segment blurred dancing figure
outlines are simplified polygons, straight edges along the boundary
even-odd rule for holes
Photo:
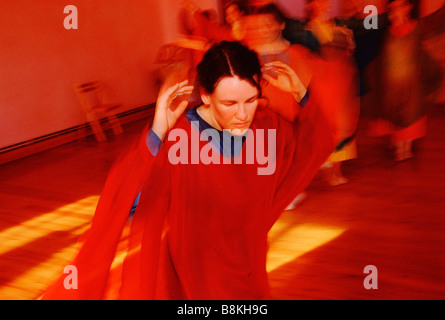
[[[245,34],[244,18],[246,14],[246,10],[240,1],[229,1],[224,4],[224,23],[221,24],[214,20],[209,19],[207,14],[194,1],[190,0],[186,0],[182,3],[185,10],[189,12],[194,22],[193,36],[186,36],[181,40],[175,42],[177,46],[188,48],[192,45],[194,50],[193,69],[194,70],[203,57],[205,52],[216,42],[223,41],[243,41]],[[198,86],[195,85],[195,89],[192,94],[189,100],[192,104],[197,104],[201,102],[200,94],[198,90]]]
[[[44,299],[102,299],[106,291],[109,272],[123,228],[137,197],[138,202],[134,212],[129,238],[129,248],[123,265],[120,298],[125,299],[266,299],[270,297],[266,269],[268,232],[288,203],[307,186],[336,144],[331,126],[325,117],[322,104],[317,98],[317,85],[312,83],[311,96],[294,71],[282,62],[272,62],[265,65],[264,69],[275,74],[268,84],[277,86],[301,113],[293,122],[287,121],[259,103],[262,98],[262,70],[257,54],[240,43],[223,41],[210,48],[197,68],[197,78],[203,104],[185,111],[188,102],[184,99],[193,89],[184,82],[174,85],[159,95],[152,126],[146,129],[139,142],[111,171],[100,199],[89,234],[73,264],[78,270],[78,290],[66,290],[63,285],[63,276],[43,295]],[[275,168],[267,174],[259,174],[259,169],[264,168],[264,161],[244,161],[256,151],[257,158],[267,150],[268,156]],[[243,143],[236,143],[227,149],[225,145],[227,136]],[[212,161],[203,164],[203,157]],[[179,151],[182,161],[176,161]]]
[[[285,17],[279,8],[274,4],[263,4],[251,8],[251,12],[246,19],[246,35],[245,42],[258,53],[262,64],[266,64],[270,62],[277,61],[283,62],[295,71],[305,87],[308,87],[312,77],[312,75],[309,65],[311,60],[315,60],[309,50],[299,45],[292,45],[281,35],[285,27]],[[274,102],[269,108],[277,107],[281,110],[275,110],[288,121],[293,122],[298,115],[299,110],[293,107],[292,101],[287,102],[281,91],[272,86],[265,86],[264,91],[266,96]],[[286,210],[292,210],[308,197],[304,190],[286,208]],[[266,76],[274,77],[276,75],[265,72]]]
[[[194,20],[194,30],[193,34],[196,36],[201,37],[214,42],[226,40],[242,40],[245,32],[242,20],[243,16],[246,14],[246,10],[239,1],[231,1],[225,4],[224,9],[224,23],[220,25],[217,21],[209,19],[206,13],[209,11],[204,11],[191,0],[185,0],[183,3],[184,8],[188,9]]]
[[[275,61],[280,61],[292,68],[294,70],[306,88],[308,87],[312,77],[310,65],[315,61],[315,58],[308,49],[299,45],[292,45],[281,35],[285,27],[285,17],[276,5],[272,4],[254,8],[246,19],[246,34],[245,41],[249,47],[258,53],[261,63],[264,64]],[[280,108],[279,113],[285,117],[288,121],[292,121],[296,118],[298,110],[292,107],[292,104],[287,104],[283,101],[279,103],[283,96],[281,91],[272,86],[266,86],[264,90],[267,97],[274,101],[274,105]],[[269,76],[274,77],[273,74],[265,73]]]
[[[432,101],[432,95],[440,86],[441,78],[440,67],[422,47],[422,42],[429,31],[430,16],[418,20],[413,17],[413,2],[406,0],[389,1],[388,10],[389,26],[377,57],[369,66],[367,71],[369,92],[365,95],[367,112],[369,112],[373,119],[370,124],[369,133],[372,136],[390,135],[396,161],[401,161],[412,158],[414,154],[412,149],[413,141],[426,135],[427,121],[426,115],[428,108]],[[442,20],[442,33],[444,28]]]
[[[348,182],[341,169],[342,162],[352,159],[357,158],[356,140],[355,136],[360,110],[359,81],[357,66],[353,55],[355,47],[352,30],[343,25],[339,25],[337,21],[330,17],[332,0],[313,0],[308,2],[307,7],[309,18],[306,29],[311,35],[314,51],[318,53],[324,63],[317,65],[322,68],[313,71],[324,75],[325,81],[324,98],[331,100],[331,104],[336,104],[335,112],[330,115],[338,128],[339,143],[330,157],[323,167],[325,171],[328,183],[334,186],[340,185]]]

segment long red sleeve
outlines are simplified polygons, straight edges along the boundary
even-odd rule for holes
[[[128,218],[130,210],[143,182],[150,173],[156,159],[150,153],[145,143],[146,130],[134,148],[115,163],[109,174],[95,212],[90,230],[82,238],[82,246],[76,258],[71,264],[77,268],[78,280],[78,289],[65,289],[64,280],[67,275],[63,275],[43,294],[42,299],[102,299],[106,288],[110,266],[116,253],[116,248],[121,236],[123,228]]]

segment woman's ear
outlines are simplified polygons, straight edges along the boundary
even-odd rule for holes
[[[202,102],[206,105],[210,105],[210,94],[207,93],[203,91],[201,91],[201,98]]]

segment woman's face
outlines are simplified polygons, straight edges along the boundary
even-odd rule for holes
[[[272,43],[275,41],[280,39],[283,31],[285,27],[285,23],[278,22],[272,14],[259,14],[255,16],[258,29],[258,35],[261,40],[261,42],[266,43]]]
[[[204,119],[216,129],[221,131],[224,129],[228,130],[235,135],[243,135],[250,127],[254,117],[258,103],[259,92],[257,88],[247,81],[234,76],[235,77],[225,77],[220,80],[216,88],[212,94],[203,93],[201,96],[204,104],[208,106],[207,115]]]

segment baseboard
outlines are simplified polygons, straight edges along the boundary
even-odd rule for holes
[[[43,151],[85,138],[93,134],[88,122],[74,127],[69,128],[46,135],[5,147],[0,149],[0,165],[26,157]],[[151,104],[116,114],[123,125],[152,116],[154,112],[154,104]],[[103,119],[104,126],[104,130],[110,129],[108,127],[107,121]]]

